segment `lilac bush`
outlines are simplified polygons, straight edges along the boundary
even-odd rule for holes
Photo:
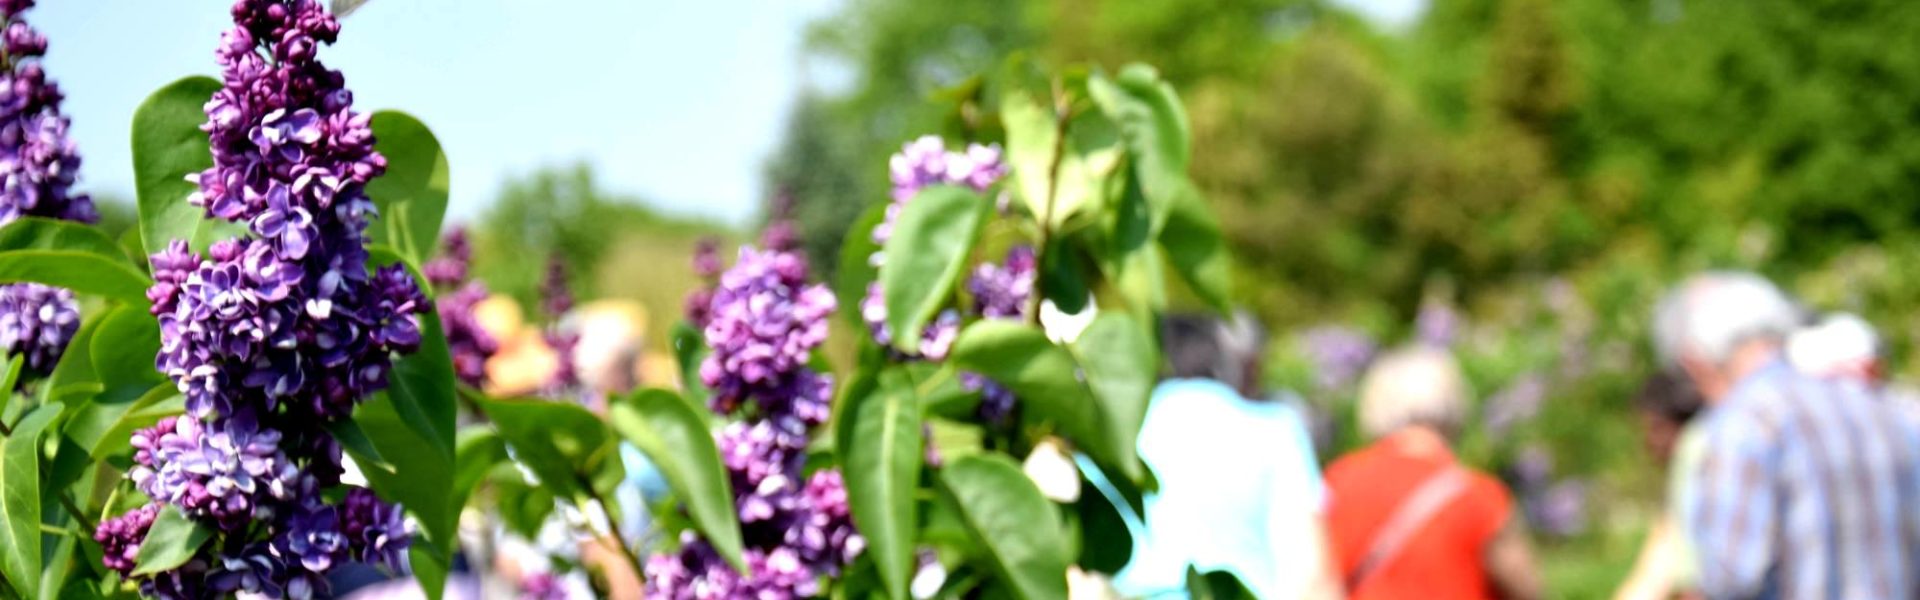
[[[475,311],[478,304],[490,297],[487,287],[482,281],[470,279],[471,265],[471,247],[465,227],[454,227],[441,237],[439,254],[422,266],[422,273],[434,287],[441,292],[436,305],[456,377],[469,386],[484,387],[486,380],[486,363],[499,349],[497,340],[483,328]]]
[[[376,212],[364,186],[385,171],[365,115],[355,113],[342,76],[316,60],[317,47],[334,42],[340,27],[316,0],[241,0],[233,6],[234,27],[223,34],[218,52],[225,84],[205,106],[214,165],[190,178],[199,188],[188,200],[210,216],[246,225],[250,236],[217,242],[202,257],[176,239],[151,258],[154,284],[147,293],[160,324],[161,349],[155,364],[186,396],[187,413],[133,434],[133,483],[155,503],[103,524],[95,533],[125,551],[128,536],[163,504],[219,532],[196,558],[171,571],[139,578],[142,594],[160,598],[196,598],[239,593],[292,599],[325,596],[327,571],[349,560],[401,568],[410,537],[398,507],[380,500],[367,490],[349,487],[342,502],[328,503],[319,490],[339,484],[341,450],[324,425],[349,415],[357,403],[386,386],[394,354],[414,351],[422,342],[418,314],[428,307],[425,296],[402,264],[369,271],[366,228]],[[124,555],[104,558],[109,568],[124,568]]]

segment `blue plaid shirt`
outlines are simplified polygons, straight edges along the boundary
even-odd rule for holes
[[[1801,375],[1778,360],[1743,379],[1705,418],[1706,451],[1695,472],[1687,474],[1695,491],[1683,502],[1685,524],[1698,552],[1701,590],[1708,598],[1920,598],[1920,425],[1866,385]]]

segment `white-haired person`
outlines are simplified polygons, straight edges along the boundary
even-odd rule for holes
[[[1356,600],[1417,598],[1438,600],[1527,599],[1542,597],[1541,586],[1521,517],[1508,490],[1495,478],[1469,469],[1456,459],[1450,447],[1463,422],[1470,392],[1456,361],[1446,351],[1425,346],[1398,349],[1376,360],[1362,380],[1359,413],[1360,427],[1373,444],[1339,459],[1326,471],[1329,490],[1328,529],[1348,594]]]
[[[1687,279],[1661,301],[1655,316],[1655,343],[1663,363],[1681,369],[1700,391],[1709,408],[1696,420],[1699,457],[1675,462],[1678,493],[1673,511],[1697,558],[1699,590],[1708,598],[1920,598],[1920,426],[1883,399],[1878,387],[1855,379],[1812,376],[1788,364],[1783,347],[1801,322],[1799,308],[1771,282],[1749,273],[1710,272]]]

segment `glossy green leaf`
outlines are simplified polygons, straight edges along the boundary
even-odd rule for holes
[[[1156,206],[1156,222],[1161,221],[1179,188],[1186,183],[1191,151],[1190,134],[1184,109],[1172,86],[1162,80],[1152,67],[1136,63],[1126,66],[1112,79],[1097,74],[1088,80],[1088,92],[1105,116],[1117,124],[1132,161],[1133,169],[1152,205]]]
[[[1115,208],[1106,214],[1105,243],[1102,267],[1111,286],[1123,296],[1133,311],[1160,313],[1167,305],[1166,282],[1160,248],[1155,243],[1155,211],[1141,189],[1137,175],[1125,178],[1114,200]]]
[[[94,372],[90,351],[90,341],[107,315],[103,314],[84,319],[80,327],[69,341],[68,347],[48,377],[42,382],[47,400],[59,401],[71,398],[86,398],[104,390]]]
[[[167,506],[161,510],[149,529],[147,536],[140,545],[136,561],[135,575],[153,574],[176,568],[193,558],[199,548],[214,535],[213,529],[188,518],[175,507]]]
[[[362,471],[375,470],[395,472],[396,468],[383,457],[377,447],[356,422],[349,418],[327,422],[323,426],[347,454],[349,454]]]
[[[1187,183],[1174,197],[1168,219],[1159,237],[1159,241],[1169,261],[1194,292],[1217,310],[1227,311],[1231,295],[1231,258],[1217,220],[1197,190]]]
[[[430,540],[415,540],[408,551],[410,568],[415,579],[422,587],[428,597],[437,600],[443,596],[450,569],[448,564],[451,554]]]
[[[1003,98],[1000,115],[1007,135],[1007,159],[1012,166],[1015,189],[1034,217],[1057,226],[1099,199],[1102,181],[1118,167],[1121,154],[1117,131],[1100,115],[1079,116],[1070,121],[1065,142],[1060,141],[1061,127],[1053,112],[1025,93],[1014,93]],[[1057,174],[1054,162],[1059,155]]]
[[[141,306],[121,306],[102,316],[99,327],[91,337],[87,354],[92,364],[94,374],[105,390],[110,392],[118,388],[144,390],[168,379],[155,368],[155,358],[160,349],[160,335],[158,322]]]
[[[512,451],[513,456],[539,479],[542,486],[553,490],[557,496],[578,502],[605,497],[624,475],[615,444],[604,422],[581,406],[573,403],[531,399],[504,400],[480,399],[479,404]]]
[[[548,487],[529,485],[520,471],[513,465],[503,465],[488,473],[489,484],[494,493],[501,520],[508,530],[529,539],[536,538],[541,527],[556,507],[556,498]]]
[[[121,246],[98,228],[77,222],[38,217],[20,217],[0,228],[0,251],[31,250],[58,250],[90,253],[116,258],[129,266],[138,266],[127,260]]]
[[[962,274],[991,209],[991,203],[971,190],[952,186],[934,186],[921,191],[899,212],[884,251],[887,258],[879,269],[879,277],[888,313],[886,322],[893,334],[893,346],[906,354],[917,354],[922,332],[926,325],[949,300],[954,286]]]
[[[1049,600],[1067,597],[1066,573],[1069,562],[1063,543],[1065,535],[1061,529],[1054,507],[1010,459],[995,453],[955,458],[942,468],[939,479],[943,490],[952,501],[971,536],[1007,588],[1017,597],[1027,600]]]
[[[217,80],[202,76],[195,76],[178,80],[153,93],[135,111],[132,129],[132,149],[141,237],[147,256],[160,251],[172,240],[188,240],[194,249],[203,250],[215,240],[231,237],[243,229],[238,225],[206,218],[203,209],[187,202],[188,196],[198,188],[186,178],[213,166],[208,134],[199,128],[207,119],[203,106],[221,86]]]
[[[678,395],[660,389],[644,389],[624,398],[616,399],[610,407],[610,419],[615,430],[647,456],[659,470],[680,503],[685,506],[695,525],[718,552],[737,568],[744,569],[741,534],[729,479],[706,421],[695,408]]]
[[[1123,464],[1123,459],[1113,450],[1119,445],[1107,442],[1098,408],[1092,393],[1078,377],[1078,366],[1068,350],[1054,344],[1038,329],[1024,324],[1001,320],[983,320],[968,326],[956,340],[949,362],[958,368],[982,374],[1014,391],[1020,398],[1028,418],[1048,422],[1096,459],[1107,464]]]
[[[1130,479],[1139,480],[1144,474],[1135,456],[1135,445],[1157,377],[1159,359],[1154,340],[1144,324],[1123,313],[1102,311],[1069,347],[1081,368],[1097,402],[1104,431],[1103,438],[1110,446],[1105,454],[1117,457],[1114,464]]]
[[[686,321],[676,322],[670,333],[670,341],[677,363],[682,388],[689,399],[696,404],[705,404],[710,393],[699,376],[700,365],[709,351],[706,345],[702,333]]]
[[[96,295],[141,306],[147,303],[145,292],[150,283],[144,274],[128,265],[123,258],[82,251],[60,250],[17,250],[0,252],[0,283],[32,282],[70,289],[78,293]]]
[[[455,504],[456,509],[463,506],[466,500],[489,471],[509,458],[504,443],[495,431],[483,425],[475,425],[464,428],[458,432],[455,459],[454,490],[460,498]]]
[[[145,391],[128,394],[129,388],[118,388],[86,402],[75,405],[63,428],[63,433],[90,456],[102,460],[109,456],[130,450],[129,436],[137,429],[151,426],[163,417],[184,413],[184,399],[173,383],[164,382],[153,385]]]
[[[872,558],[891,598],[904,598],[914,571],[916,512],[915,500],[925,443],[922,438],[921,413],[913,384],[897,369],[882,377],[884,383],[872,393],[850,398],[836,430],[840,460],[853,521],[867,543],[866,554]]]
[[[42,539],[39,527],[42,522],[40,480],[40,436],[65,408],[60,404],[47,404],[34,409],[13,426],[12,434],[0,442],[0,573],[22,597],[36,597],[42,568]]]
[[[0,395],[0,413],[4,413],[18,394],[14,393],[24,366],[24,354],[12,354],[7,356],[4,371],[0,371]]]
[[[878,279],[878,271],[871,261],[872,256],[881,250],[881,246],[873,240],[872,230],[885,219],[886,208],[891,202],[875,203],[865,209],[848,230],[840,248],[838,268],[835,272],[834,292],[840,300],[839,312],[848,322],[864,328],[866,323],[861,316],[858,299],[865,297],[869,285]]]
[[[376,139],[376,148],[387,160],[386,174],[367,183],[366,192],[379,210],[380,218],[368,229],[373,242],[392,246],[413,265],[422,265],[434,253],[449,196],[450,174],[447,158],[434,134],[419,120],[403,112],[384,110],[372,114],[370,125]]]

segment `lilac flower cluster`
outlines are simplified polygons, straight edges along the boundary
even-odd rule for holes
[[[557,359],[554,371],[547,386],[547,393],[554,395],[565,395],[578,390],[580,383],[574,358],[574,352],[580,337],[577,332],[566,332],[559,329],[558,323],[575,306],[565,263],[557,255],[549,258],[540,290],[542,312],[550,324],[544,335],[545,341],[554,352]]]
[[[1324,325],[1306,331],[1300,338],[1302,351],[1312,363],[1319,393],[1333,393],[1346,389],[1355,382],[1376,354],[1378,347],[1371,337],[1359,330],[1333,325]]]
[[[0,73],[0,226],[28,216],[62,219],[90,223],[99,219],[90,197],[72,192],[81,162],[74,142],[67,137],[68,119],[59,111],[63,97],[56,84],[48,80],[38,58],[45,54],[48,40],[23,20],[22,13],[34,6],[33,0],[9,0],[0,4],[0,54],[5,54]],[[24,357],[24,368],[31,373],[45,374],[56,364],[79,325],[78,303],[70,291],[32,283],[0,285],[0,352]]]
[[[1486,399],[1483,406],[1482,415],[1483,426],[1487,434],[1494,439],[1499,439],[1515,426],[1530,420],[1539,414],[1548,393],[1548,383],[1546,378],[1537,372],[1530,372],[1521,375]]]
[[[884,246],[891,237],[893,224],[905,206],[920,190],[932,185],[946,184],[966,186],[984,192],[1005,175],[1007,170],[998,147],[972,144],[963,152],[949,152],[940,136],[927,135],[905,144],[901,152],[890,157],[889,167],[892,184],[891,201],[886,208],[883,221],[875,226],[871,235],[875,243]],[[955,311],[942,311],[923,333],[919,356],[909,357],[938,361],[943,360],[958,334],[961,316]],[[860,312],[876,342],[885,347],[891,345],[892,333],[886,324],[887,310],[878,282],[870,284],[860,304]],[[868,261],[877,268],[884,260],[884,253],[876,252]]]
[[[1528,445],[1522,449],[1507,473],[1521,501],[1522,512],[1534,529],[1551,536],[1566,537],[1576,535],[1584,531],[1587,524],[1586,509],[1586,481],[1573,478],[1556,479],[1553,458],[1545,448],[1537,445]]]
[[[703,237],[696,242],[692,260],[692,268],[695,275],[702,280],[703,284],[688,293],[684,300],[684,316],[691,325],[697,329],[704,330],[710,318],[709,309],[712,301],[714,288],[723,266],[718,250],[719,241],[712,237]]]
[[[365,230],[375,211],[364,185],[385,170],[385,159],[375,152],[367,117],[354,112],[342,76],[315,60],[316,47],[333,42],[340,26],[316,0],[239,0],[231,10],[237,26],[223,34],[218,53],[226,83],[205,106],[215,165],[191,178],[200,188],[188,199],[214,217],[245,224],[253,235],[214,243],[203,258],[177,239],[151,258],[154,285],[147,292],[162,333],[156,365],[186,396],[187,413],[133,434],[132,481],[154,503],[102,525],[96,533],[104,548],[136,548],[146,514],[168,506],[221,532],[192,560],[172,571],[139,578],[143,595],[161,598],[197,598],[236,594],[294,598],[324,596],[328,570],[351,560],[400,568],[410,537],[398,506],[379,501],[369,490],[349,487],[342,502],[328,504],[319,490],[339,485],[341,449],[323,425],[350,414],[357,402],[386,386],[393,354],[414,351],[422,341],[416,314],[427,307],[426,296],[401,264],[368,271]],[[122,554],[103,561],[116,570],[131,567]]]
[[[72,192],[81,163],[76,145],[68,136],[69,120],[60,112],[63,95],[56,84],[48,80],[40,61],[47,48],[47,39],[24,21],[22,13],[34,6],[33,0],[9,0],[0,4],[0,27],[0,53],[5,53],[0,72],[0,223],[6,223],[27,215],[91,223],[98,220],[98,214],[89,196]]]
[[[1416,317],[1415,326],[1416,339],[1421,343],[1432,347],[1445,349],[1453,346],[1461,332],[1463,319],[1457,310],[1447,303],[1430,300],[1423,303]]]
[[[484,282],[470,279],[471,248],[465,228],[456,227],[448,231],[441,240],[439,254],[422,268],[423,274],[442,294],[437,300],[437,310],[456,376],[467,385],[482,387],[486,381],[486,363],[498,350],[498,341],[482,327],[475,311],[477,305],[490,295]]]
[[[1037,278],[1037,259],[1032,247],[1016,246],[1009,251],[1003,264],[984,263],[976,267],[967,284],[967,288],[973,299],[975,313],[985,319],[1023,320],[1028,319]],[[962,372],[961,381],[966,389],[978,391],[982,396],[978,414],[987,423],[1004,424],[1011,418],[1016,399],[1012,391],[978,374]]]
[[[33,283],[21,283],[0,286],[0,352],[10,355],[23,356],[25,369],[37,373],[49,373],[58,362],[68,344],[78,330],[80,322],[79,307],[73,293],[69,290]]]
[[[827,317],[834,311],[835,297],[823,286],[806,283],[806,263],[794,252],[743,247],[735,266],[721,274],[706,311],[705,339],[713,351],[702,365],[702,380],[713,392],[713,410],[747,417],[724,427],[715,440],[731,479],[746,546],[747,575],[736,572],[703,540],[690,531],[683,533],[679,552],[651,556],[645,566],[648,599],[739,598],[785,599],[818,595],[821,577],[835,576],[863,550],[864,542],[851,523],[843,481],[837,471],[822,470],[802,475],[809,432],[828,419],[832,380],[806,366],[812,350],[825,340]],[[696,257],[696,268],[717,263]]]

